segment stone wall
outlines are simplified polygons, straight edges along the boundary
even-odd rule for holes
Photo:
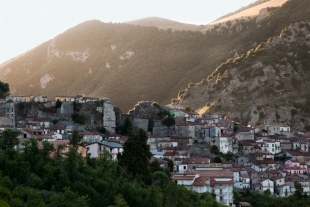
[[[57,113],[62,115],[71,116],[73,113],[73,103],[71,102],[65,102],[67,101],[63,102],[60,108],[58,110],[57,108]]]
[[[148,119],[144,119],[134,118],[133,121],[133,125],[138,128],[142,129],[147,132],[148,131],[148,127],[149,121]]]

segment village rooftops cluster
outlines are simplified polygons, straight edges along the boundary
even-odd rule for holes
[[[246,188],[264,193],[268,189],[273,196],[284,197],[294,194],[297,185],[301,185],[304,193],[310,194],[308,177],[310,170],[310,155],[309,150],[310,134],[292,133],[289,126],[284,124],[266,124],[258,126],[250,126],[244,127],[233,121],[218,114],[204,114],[200,115],[196,112],[184,110],[181,106],[173,107],[163,107],[175,121],[175,125],[169,127],[163,124],[162,120],[154,120],[152,129],[149,133],[147,142],[154,157],[150,160],[157,160],[162,167],[167,167],[167,162],[162,158],[170,158],[174,164],[174,171],[172,178],[175,182],[199,193],[208,192],[215,193],[217,201],[228,206],[233,204],[233,188],[241,189]],[[15,105],[20,101],[29,100],[22,96],[10,96],[16,99],[0,100],[0,111],[3,115],[0,119],[0,129],[14,128],[20,131],[20,145],[16,147],[19,151],[23,149],[22,142],[30,138],[36,138],[41,147],[44,140],[50,142],[57,146],[61,144],[68,145],[70,137],[75,127],[73,123],[63,123],[53,124],[50,117],[46,116],[27,117],[25,118],[15,117]],[[79,132],[83,137],[84,147],[79,147],[78,151],[82,155],[90,154],[92,158],[97,158],[108,152],[112,159],[117,159],[117,154],[123,152],[123,144],[128,140],[126,136],[115,134],[116,119],[113,105],[106,98],[101,109],[103,115],[103,125],[109,133],[105,135],[98,132],[84,130]],[[133,126],[149,131],[149,119],[131,117]],[[57,100],[68,102],[82,100],[77,97],[57,96]],[[211,146],[216,146],[217,154],[215,155],[210,152]],[[224,155],[232,155],[233,159],[225,162]],[[216,163],[214,157],[219,156],[222,163]],[[68,149],[64,147],[64,153]]]

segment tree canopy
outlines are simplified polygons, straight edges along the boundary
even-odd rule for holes
[[[61,153],[61,148],[54,149],[53,145],[48,142],[43,142],[43,149],[39,149],[37,140],[33,139],[28,139],[22,143],[24,147],[20,152],[14,151],[14,145],[19,142],[9,142],[0,152],[0,204],[10,206],[25,207],[29,206],[36,207],[73,206],[92,207],[120,206],[125,207],[129,206],[140,207],[148,206],[169,207],[206,206],[220,206],[209,193],[201,194],[190,191],[184,187],[177,185],[163,172],[158,167],[158,163],[153,164],[152,172],[149,167],[135,166],[139,168],[135,173],[133,170],[129,172],[130,167],[126,169],[121,167],[118,162],[110,159],[109,152],[106,151],[107,155],[96,159],[89,156],[83,158],[72,145],[66,153]],[[139,148],[133,148],[141,154],[141,148],[144,149],[143,161],[136,160],[137,164],[147,162],[150,155],[148,146],[145,145],[146,132],[137,130],[130,134],[134,142],[142,144]],[[15,138],[17,133],[13,130],[5,130],[0,138],[6,137]],[[134,187],[132,183],[133,174],[139,178]],[[132,144],[130,139],[128,146]]]
[[[0,135],[0,147],[2,151],[8,148],[12,148],[19,143],[19,141],[17,137],[19,134],[19,132],[15,130],[9,129],[5,129]]]
[[[5,98],[5,97],[9,91],[9,84],[7,83],[3,83],[5,82],[0,81],[0,98],[3,98],[1,99]]]
[[[120,163],[127,173],[132,175],[134,184],[135,184],[137,175],[146,175],[149,169],[149,161],[152,155],[150,151],[150,147],[147,143],[148,136],[144,130],[140,129],[139,130],[135,129],[136,130],[131,130],[129,134],[128,140],[125,142],[122,155],[120,155]]]

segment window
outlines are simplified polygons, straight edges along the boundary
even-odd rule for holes
[[[186,166],[183,166],[183,169],[186,169]]]

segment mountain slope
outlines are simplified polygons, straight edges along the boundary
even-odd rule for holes
[[[309,0],[289,0],[281,8],[269,8],[266,18],[257,23],[256,18],[252,18],[247,21],[239,20],[234,23],[227,22],[226,26],[217,25],[211,30],[205,33],[189,31],[181,31],[163,30],[153,27],[147,27],[124,24],[109,24],[94,20],[82,23],[70,29],[24,54],[0,65],[0,80],[10,84],[11,93],[21,93],[44,94],[51,98],[56,95],[68,95],[83,94],[90,96],[109,97],[114,105],[120,107],[122,111],[126,111],[134,106],[139,101],[145,100],[154,101],[164,104],[168,103],[177,94],[180,89],[186,88],[189,83],[199,82],[213,72],[216,67],[230,58],[237,57],[271,37],[280,34],[282,29],[297,21],[310,20]]]
[[[184,91],[180,92],[178,102],[183,105],[226,114],[226,115],[246,124],[279,123],[289,123],[296,129],[310,129],[310,111],[308,107],[310,103],[310,91],[306,89],[310,87],[310,83],[308,80],[310,76],[310,21],[296,23],[284,29],[278,37],[270,38],[267,42],[263,43],[239,57],[229,60],[217,68],[208,78],[197,84],[193,84]]]
[[[185,73],[189,71],[202,61],[209,48],[205,47],[209,42],[200,32],[184,31],[173,32],[169,30],[165,31],[152,27],[145,27],[122,24],[108,24],[93,20],[81,24],[74,27],[28,52],[0,66],[0,79],[10,83],[12,93],[27,93],[44,94],[50,97],[61,94],[66,95],[85,94],[89,96],[109,97],[115,105],[119,106],[124,111],[130,109],[139,100],[155,100],[161,102],[172,97],[170,93],[163,93],[169,89],[175,93],[180,89],[175,87],[180,77]]]
[[[221,23],[234,20],[237,19],[249,17],[257,16],[259,15],[261,10],[265,8],[276,7],[281,7],[284,3],[288,1],[289,0],[271,0],[258,5],[257,5],[233,14],[228,16],[224,18],[221,18],[217,20],[210,23],[208,24],[212,25]]]

